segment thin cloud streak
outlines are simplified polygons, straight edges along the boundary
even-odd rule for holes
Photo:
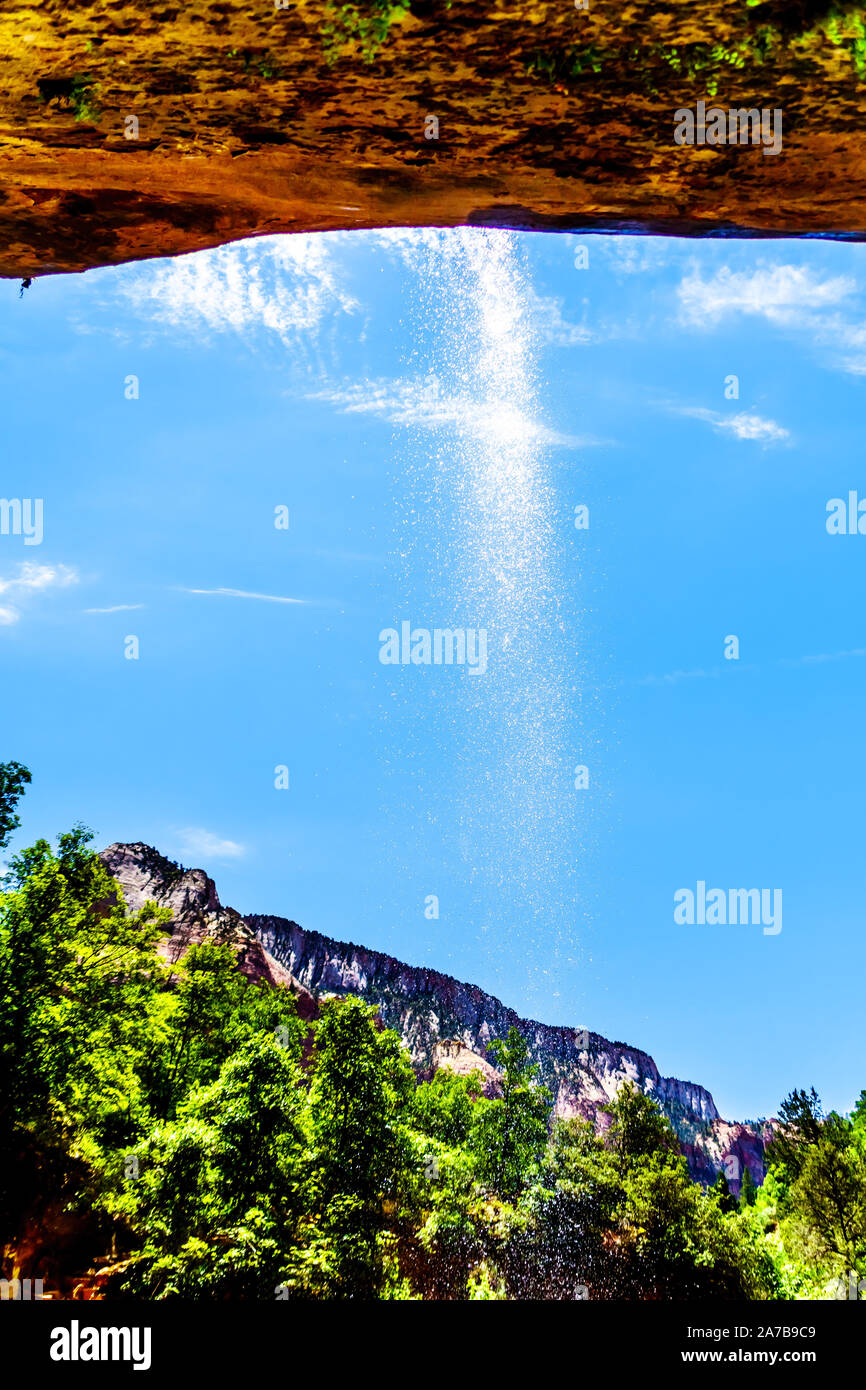
[[[671,413],[709,423],[717,432],[732,434],[737,440],[760,443],[764,445],[781,442],[790,438],[790,432],[775,421],[761,416],[754,412],[742,411],[732,415],[728,415],[702,407],[668,406]]]
[[[183,587],[180,591],[194,595],[228,597],[295,605],[307,605],[309,601],[291,597],[265,594],[224,587],[213,589],[204,589]]]
[[[719,410],[710,410],[705,406],[683,406],[664,401],[656,407],[674,416],[682,416],[688,420],[700,420],[712,427],[716,434],[728,434],[747,443],[759,443],[765,447],[771,443],[779,443],[791,438],[791,432],[774,420],[761,416],[754,410],[739,410],[734,414],[725,414]]]
[[[432,375],[422,380],[381,380],[330,388],[312,393],[307,398],[331,404],[342,413],[372,415],[395,425],[429,429],[458,428],[471,433],[567,448],[587,447],[599,441],[563,434],[530,417],[508,401],[476,401],[472,397],[445,393],[437,376]]]
[[[769,664],[769,668],[760,664],[735,661],[727,662],[725,668],[742,671],[757,671],[782,667],[797,668],[848,659],[866,657],[866,648],[855,648],[829,653],[810,654],[798,657],[781,657]],[[658,676],[650,675],[637,679],[636,685],[653,686],[673,685],[688,679],[719,679],[723,668],[715,668],[710,670],[697,669],[688,671],[680,670]]]
[[[120,604],[102,608],[98,607],[90,608],[83,610],[86,614],[111,614],[120,612],[133,611],[139,610],[144,608],[145,604]]]

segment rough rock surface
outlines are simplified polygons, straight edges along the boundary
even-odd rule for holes
[[[136,912],[149,900],[171,912],[172,934],[159,943],[160,954],[170,963],[176,962],[190,946],[211,938],[231,945],[237,956],[238,966],[249,979],[266,983],[288,985],[298,996],[298,1012],[303,1017],[314,1017],[315,1005],[308,993],[296,986],[287,971],[277,962],[269,958],[253,931],[235,910],[221,905],[212,879],[199,869],[185,869],[144,844],[116,844],[101,851],[100,858],[117,882],[129,909]]]
[[[731,1190],[739,1191],[738,1175],[747,1164],[757,1184],[764,1178],[762,1137],[751,1127],[721,1120],[709,1091],[695,1083],[662,1076],[647,1053],[589,1032],[527,1020],[481,989],[430,969],[410,966],[388,955],[327,937],[281,917],[240,914],[221,905],[212,879],[200,870],[184,870],[144,844],[114,844],[100,854],[133,911],[149,899],[172,912],[172,935],[163,948],[168,959],[176,960],[190,945],[210,937],[229,941],[237,951],[239,967],[254,980],[287,985],[296,994],[301,1017],[314,1018],[322,996],[355,994],[378,1006],[382,1021],[401,1035],[419,1075],[430,1076],[440,1065],[464,1074],[477,1069],[482,1075],[486,1094],[496,1095],[499,1077],[487,1053],[490,1042],[515,1026],[526,1039],[541,1078],[554,1095],[555,1114],[563,1118],[580,1116],[603,1128],[607,1118],[600,1112],[625,1080],[632,1081],[657,1101],[676,1129],[694,1177],[709,1182],[732,1157],[741,1166],[732,1171]]]
[[[760,1127],[724,1121],[720,1119],[693,1141],[685,1140],[682,1145],[693,1177],[710,1184],[721,1169],[729,1170],[728,1161],[733,1157],[739,1166],[734,1170],[739,1176],[730,1178],[729,1185],[734,1194],[739,1194],[741,1177],[744,1167],[748,1167],[758,1185],[764,1175],[764,1143],[769,1141],[774,1129],[774,1121],[765,1121]]]
[[[631,0],[587,0],[586,8],[561,0],[393,0],[387,32],[374,52],[352,38],[324,51],[335,13],[325,0],[230,0],[134,5],[122,0],[6,0],[0,9],[0,274],[11,276],[67,271],[192,250],[255,234],[341,228],[469,224],[545,228],[601,228],[694,234],[866,234],[866,157],[863,143],[865,40],[859,6],[817,0]],[[673,142],[674,112],[703,98],[722,106],[783,110],[785,143],[778,157],[765,157],[760,146],[682,147]],[[356,13],[366,17],[386,0],[357,0]]]
[[[480,1073],[483,1081],[483,1094],[492,1098],[501,1095],[502,1089],[499,1073],[486,1059],[468,1048],[458,1039],[445,1039],[433,1045],[431,1066],[428,1073],[419,1067],[419,1074],[423,1076],[431,1076],[440,1068],[451,1071],[459,1076],[468,1076],[476,1072]]]

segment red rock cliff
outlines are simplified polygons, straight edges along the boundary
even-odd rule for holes
[[[375,226],[476,224],[546,228],[638,228],[655,232],[864,235],[866,231],[866,148],[864,142],[866,35],[860,5],[733,0],[586,1],[586,9],[565,0],[364,0],[336,10],[322,0],[198,0],[137,6],[121,0],[44,0],[38,5],[4,0],[0,22],[0,275],[65,271],[193,250],[251,234]],[[723,106],[783,110],[783,152],[767,158],[760,147],[687,147],[674,143],[674,112],[703,98]]]

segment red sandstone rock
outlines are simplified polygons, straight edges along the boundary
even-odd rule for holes
[[[329,66],[323,46],[326,0],[296,0],[288,10],[241,0],[190,0],[157,8],[123,3],[5,0],[0,17],[0,274],[14,276],[67,271],[199,249],[248,235],[341,228],[471,224],[518,227],[641,230],[687,234],[866,235],[866,169],[863,76],[846,22],[828,27],[825,6],[769,0],[750,7],[723,0],[638,0],[625,6],[596,0],[583,12],[563,0],[413,0],[369,64],[350,43]],[[674,112],[703,98],[727,107],[783,110],[783,152],[767,158],[759,147],[678,146],[674,140]],[[438,120],[438,139],[426,139],[429,115]],[[138,122],[137,138],[128,139],[130,116]]]

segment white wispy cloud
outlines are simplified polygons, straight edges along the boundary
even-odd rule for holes
[[[670,406],[671,412],[683,416],[700,420],[710,424],[717,432],[730,434],[738,440],[757,442],[764,445],[778,443],[790,438],[790,432],[776,421],[761,416],[754,412],[744,411],[729,415],[702,407]]]
[[[855,648],[835,652],[811,654],[795,657],[781,657],[769,663],[770,668],[797,668],[825,663],[866,657],[866,648]],[[657,686],[671,686],[685,680],[718,679],[722,673],[721,668],[708,669],[678,670],[660,675],[650,675],[639,678],[636,683],[640,685]],[[728,671],[761,671],[762,665],[753,663],[731,662],[725,664]]]
[[[797,325],[816,342],[828,349],[835,364],[845,372],[857,375],[866,375],[866,320],[854,321],[838,313],[825,315],[814,315]]]
[[[528,283],[523,290],[523,300],[528,318],[532,328],[541,341],[556,346],[584,346],[596,341],[599,335],[588,327],[586,323],[572,323],[564,315],[564,300],[556,297],[538,295]]]
[[[694,670],[678,670],[658,676],[651,675],[640,678],[637,682],[638,685],[673,685],[685,680],[718,678],[720,672],[716,670],[692,669]]]
[[[666,239],[649,236],[616,236],[589,236],[585,238],[575,237],[575,244],[585,244],[589,250],[590,264],[597,255],[608,264],[616,275],[621,276],[656,272],[665,267],[677,253],[678,248]]]
[[[824,275],[808,266],[774,265],[737,273],[726,266],[707,280],[694,270],[683,278],[677,290],[680,321],[692,327],[712,328],[736,314],[760,318],[786,334],[804,341],[811,348],[819,347],[828,366],[853,374],[866,375],[866,308],[859,283],[850,275]]]
[[[52,589],[65,588],[78,582],[78,574],[73,568],[62,565],[48,565],[31,562],[22,562],[16,574],[0,579],[0,593],[12,601],[0,606],[0,626],[12,626],[20,620],[21,612],[17,605]]]
[[[151,320],[197,334],[233,332],[244,336],[252,330],[265,328],[286,344],[297,344],[305,337],[314,337],[327,321],[339,315],[356,313],[360,305],[341,283],[339,266],[324,239],[314,233],[253,239],[169,259],[157,266],[150,264],[145,272],[129,272],[122,283],[122,292],[138,311]]]
[[[691,325],[714,324],[726,316],[736,314],[759,316],[777,324],[797,326],[804,312],[827,309],[851,297],[857,290],[856,280],[844,275],[824,277],[810,267],[784,264],[737,272],[725,265],[716,275],[705,280],[698,270],[693,271],[682,280],[677,290],[682,318]]]
[[[297,605],[306,604],[307,600],[283,596],[279,596],[224,587],[212,589],[189,588],[183,587],[182,592],[197,595],[227,597]]]
[[[77,573],[73,568],[62,565],[51,566],[38,564],[33,562],[23,562],[19,567],[18,575],[7,578],[0,578],[0,594],[7,593],[23,594],[41,591],[54,587],[66,587],[79,581]]]
[[[569,448],[581,447],[594,443],[592,439],[562,434],[528,415],[508,400],[478,400],[468,395],[448,393],[434,374],[423,379],[409,380],[401,379],[368,381],[358,384],[333,387],[310,394],[309,398],[327,402],[343,413],[373,415],[395,425],[433,429],[453,427],[464,431],[511,441],[516,440]]]
[[[88,614],[111,614],[121,612],[140,610],[144,608],[145,604],[119,604],[114,606],[88,608],[82,611]]]
[[[779,664],[798,666],[817,664],[823,664],[829,662],[854,658],[861,658],[866,656],[866,648],[856,648],[833,652],[808,655],[797,658],[784,658]]]
[[[385,254],[415,274],[420,275],[429,272],[431,260],[457,259],[465,254],[466,247],[473,238],[485,235],[489,237],[508,236],[506,232],[492,232],[463,227],[452,229],[430,228],[384,228],[368,234],[372,242]]]
[[[755,413],[741,412],[729,417],[721,417],[714,422],[714,427],[719,431],[732,433],[737,439],[767,443],[777,442],[790,437],[789,431],[771,419],[762,417]]]
[[[246,851],[244,846],[229,839],[222,838],[205,829],[198,827],[187,827],[178,832],[179,837],[177,847],[182,859],[230,859],[242,857]]]

